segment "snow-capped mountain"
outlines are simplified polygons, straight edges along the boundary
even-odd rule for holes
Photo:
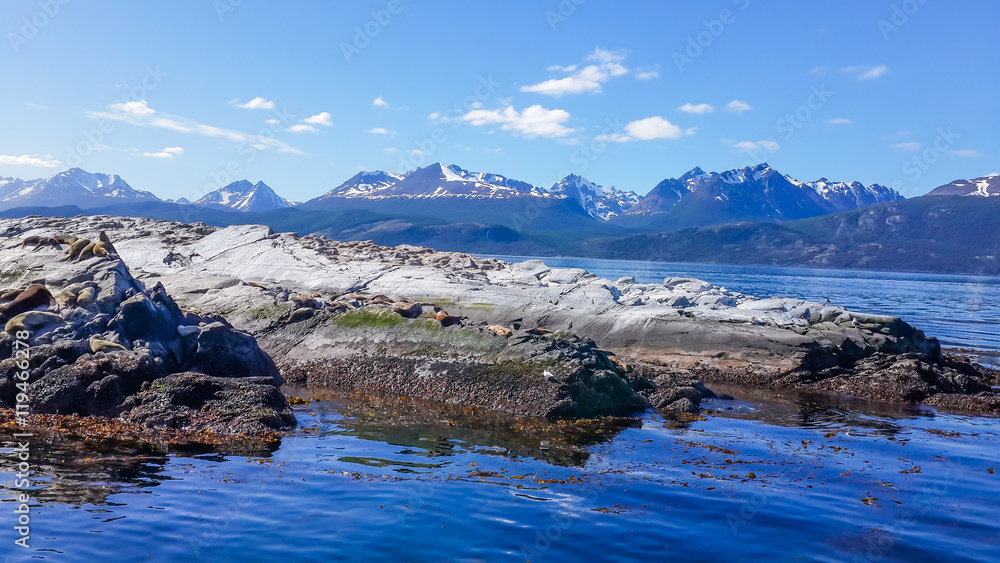
[[[150,192],[132,189],[120,176],[86,172],[78,168],[73,168],[43,179],[27,180],[12,178],[0,178],[0,209],[30,206],[58,206],[75,205],[84,209],[118,204],[156,201],[160,200]]]
[[[1000,196],[1000,175],[996,174],[993,174],[971,180],[960,179],[941,186],[933,190],[925,195],[932,196],[963,196],[996,197]]]
[[[377,196],[381,193],[388,193],[391,188],[406,177],[403,175],[380,171],[362,171],[329,192],[316,199],[321,200],[335,197],[352,198]]]
[[[576,200],[585,211],[592,217],[604,221],[627,212],[642,198],[632,191],[622,191],[610,186],[600,186],[578,175],[570,174],[552,186],[549,190],[550,195],[563,196]]]
[[[359,173],[333,190],[315,200],[323,200],[334,198],[363,198],[370,199],[393,198],[429,198],[452,197],[481,198],[505,198],[521,196],[547,196],[546,192],[528,183],[491,173],[470,172],[457,166],[436,163],[414,170],[404,175],[380,171],[368,171]]]
[[[756,221],[777,221],[797,219],[829,214],[904,199],[896,190],[876,184],[866,186],[858,182],[832,182],[824,178],[811,182],[802,182],[780,173],[764,163],[759,165],[717,173],[695,168],[678,178],[663,180],[627,213],[631,215],[663,215],[662,219],[672,226],[694,226],[717,223],[751,220]]]
[[[240,180],[207,194],[193,203],[198,205],[215,206],[243,212],[262,212],[291,207],[294,203],[279,196],[268,186],[261,181],[253,185],[247,180]]]

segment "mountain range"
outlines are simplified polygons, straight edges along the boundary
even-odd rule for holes
[[[38,181],[0,177],[0,216],[103,214],[124,215],[225,226],[236,224],[267,224],[276,230],[316,233],[343,240],[374,240],[381,244],[418,244],[448,250],[517,255],[569,255],[635,259],[889,269],[974,273],[1000,273],[997,262],[1000,233],[991,213],[1000,209],[1000,176],[953,181],[922,197],[907,200],[886,186],[826,180],[799,181],[764,164],[718,173],[695,168],[677,178],[665,179],[644,196],[569,175],[547,189],[498,174],[471,172],[454,165],[435,164],[403,174],[380,171],[361,172],[322,195],[298,205],[279,196],[264,182],[236,181],[193,202],[162,200],[150,193],[131,188],[122,178],[72,169]],[[965,237],[971,225],[975,225],[976,237]]]
[[[463,217],[482,222],[487,219],[516,227],[543,209],[550,221],[554,214],[583,215],[597,222],[611,222],[623,226],[680,227],[743,220],[780,221],[820,215],[903,199],[897,192],[883,186],[828,181],[800,182],[763,164],[721,173],[707,173],[696,167],[679,178],[663,180],[645,196],[594,183],[578,175],[568,175],[547,190],[500,174],[468,171],[456,165],[434,164],[402,174],[379,171],[362,171],[325,194],[299,205],[303,209],[324,210],[358,208],[381,212],[449,218],[461,210]],[[188,200],[159,200],[153,194],[132,189],[120,177],[89,173],[75,168],[44,179],[26,181],[12,178],[0,180],[0,209],[26,206],[75,205],[84,209],[104,205],[139,202],[162,201],[185,204]],[[242,212],[264,212],[295,206],[264,183],[239,180],[205,195],[192,204]]]

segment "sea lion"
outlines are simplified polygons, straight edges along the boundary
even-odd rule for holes
[[[102,243],[99,242],[91,242],[81,250],[75,261],[80,262],[94,255],[94,248],[98,245]]]
[[[52,323],[60,322],[64,322],[62,318],[58,315],[53,313],[41,311],[28,311],[17,315],[6,322],[4,329],[8,335],[12,335],[19,331],[33,329],[37,329]]]
[[[120,344],[106,340],[100,339],[95,336],[91,336],[89,340],[90,349],[94,353],[111,350],[128,350]]]
[[[0,301],[10,301],[16,298],[16,297],[25,290],[22,288],[16,288],[14,289],[6,290],[2,293],[0,293]]]
[[[84,308],[93,303],[98,290],[93,287],[85,287],[77,293],[75,303],[76,305]]]
[[[45,306],[54,309],[58,309],[58,304],[56,300],[44,285],[36,284],[30,286],[18,295],[10,302],[0,307],[0,318],[11,318],[40,306]]]
[[[78,237],[67,235],[55,235],[53,238],[62,244],[71,244],[78,240]]]
[[[300,308],[306,308],[317,309],[321,307],[320,303],[318,302],[307,294],[302,295],[293,297],[290,300],[294,303]]]
[[[450,315],[442,315],[438,314],[435,318],[440,322],[443,327],[446,327],[458,324],[461,324],[461,317]]]
[[[21,247],[23,248],[29,244],[38,244],[43,237],[37,236],[29,236],[22,240]]]
[[[253,282],[245,282],[245,285],[252,287],[263,289],[267,289],[266,287],[260,284]]]
[[[100,231],[99,236],[99,241],[103,244],[105,249],[110,253],[117,254],[117,251],[105,231]]]
[[[393,302],[388,296],[379,294],[372,298],[369,302],[373,304],[390,304]]]
[[[367,301],[367,297],[362,294],[358,293],[351,293],[346,295],[342,296],[342,298],[350,300],[355,300],[361,302]]]
[[[93,255],[100,258],[105,258],[112,259],[115,254],[113,251],[109,251],[106,245],[102,242],[97,242],[92,251]]]
[[[301,321],[310,318],[315,314],[315,310],[311,308],[306,308],[305,307],[294,310],[287,321],[288,324]]]
[[[62,250],[62,248],[58,241],[53,237],[40,237],[40,239],[33,249],[35,251],[46,245],[51,246],[57,250]]]
[[[338,313],[347,311],[350,307],[347,303],[339,302],[333,302],[327,305],[329,308]]]
[[[492,331],[495,335],[506,338],[511,336],[513,333],[513,331],[502,326],[498,325],[488,326],[488,330]]]
[[[68,260],[71,261],[77,257],[84,248],[91,244],[90,239],[82,238],[78,239],[71,244],[68,253],[69,256]]]
[[[529,334],[539,336],[550,334],[554,333],[552,330],[541,328],[532,328],[525,331]]]
[[[422,307],[419,303],[400,302],[393,304],[393,311],[401,316],[405,318],[418,318],[422,313]]]
[[[442,309],[442,310],[437,311],[434,317],[436,320],[441,321],[443,318],[451,316],[446,311]]]

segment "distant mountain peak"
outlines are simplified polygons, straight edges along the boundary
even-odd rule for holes
[[[236,211],[249,212],[260,212],[291,207],[293,203],[279,196],[268,186],[262,180],[253,185],[249,180],[243,179],[231,183],[206,195],[194,202],[194,204],[229,208]]]
[[[137,202],[160,201],[157,197],[150,192],[132,189],[120,176],[88,172],[80,168],[74,167],[45,178],[26,180],[11,178],[0,181],[0,209],[27,206],[56,206],[75,205],[83,209],[112,205]]]

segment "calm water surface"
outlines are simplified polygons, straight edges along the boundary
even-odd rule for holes
[[[36,447],[30,551],[14,546],[11,442],[0,453],[0,557],[37,561],[602,561],[726,560],[811,561],[997,561],[1000,548],[1000,419],[953,415],[857,402],[838,402],[807,395],[785,396],[727,387],[737,401],[705,401],[709,414],[682,424],[651,413],[589,432],[541,432],[515,422],[490,420],[471,424],[424,404],[379,406],[332,395],[295,408],[301,428],[267,451],[238,454],[161,453],[59,442]],[[547,260],[552,265],[582,265],[608,278],[630,275],[647,282],[671,275],[691,275],[756,295],[796,295],[812,299],[827,298],[846,306],[901,315],[956,345],[1000,349],[988,322],[997,320],[996,279],[841,272]],[[407,410],[425,415],[417,419],[404,417]]]

